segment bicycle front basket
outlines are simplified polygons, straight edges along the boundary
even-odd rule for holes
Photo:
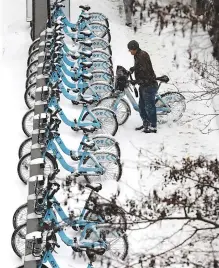
[[[119,66],[118,64],[116,71],[115,84],[115,90],[118,90],[123,91],[126,86],[128,85],[128,79],[129,73],[123,66]]]

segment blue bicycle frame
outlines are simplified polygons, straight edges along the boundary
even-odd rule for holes
[[[81,128],[91,126],[98,129],[101,128],[101,124],[94,115],[88,108],[88,106],[84,104],[81,113],[77,122],[76,121],[70,121],[66,116],[59,105],[57,100],[56,97],[51,97],[49,102],[48,104],[48,108],[53,107],[57,110],[59,110],[58,114],[64,123],[72,128],[83,127]],[[88,111],[93,120],[92,119],[92,123],[90,122],[85,122],[82,120],[83,116]]]
[[[64,169],[70,172],[75,174],[75,176],[78,175],[78,176],[83,175],[99,175],[104,174],[105,169],[99,163],[96,159],[94,155],[93,155],[88,152],[84,152],[82,155],[82,156],[79,161],[78,166],[77,172],[76,173],[76,169],[71,166],[68,164],[67,164],[65,160],[60,153],[56,145],[53,140],[50,140],[47,145],[47,147],[44,153],[45,156],[46,151],[47,151],[51,150],[55,158],[57,159]],[[94,167],[84,167],[83,164],[87,158],[88,157],[93,160],[95,164]],[[93,174],[88,174],[91,173]]]
[[[133,108],[138,112],[139,112],[139,107],[135,99],[131,93],[130,90],[131,90],[130,87],[126,87],[124,90],[124,92],[119,93],[119,94],[116,98],[116,100],[113,106],[114,106],[112,110],[116,110],[121,99],[125,96],[127,96],[127,97],[131,103]],[[171,111],[171,110],[168,106],[163,100],[159,94],[156,95],[156,100],[162,101],[160,102],[166,107],[156,107],[156,110],[157,114],[164,114]]]

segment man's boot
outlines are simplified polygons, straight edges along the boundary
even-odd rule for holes
[[[146,133],[157,133],[157,129],[154,127],[149,126],[146,128],[144,128],[143,132]]]
[[[143,124],[142,126],[138,127],[135,128],[136,132],[137,131],[144,129],[144,128]]]

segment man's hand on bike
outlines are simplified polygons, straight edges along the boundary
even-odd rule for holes
[[[134,66],[133,68],[132,66],[129,70],[130,73],[132,74],[135,70]]]
[[[136,85],[137,83],[137,81],[135,80],[129,80],[129,81],[132,85]]]

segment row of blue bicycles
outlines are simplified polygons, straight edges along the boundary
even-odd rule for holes
[[[42,231],[41,237],[36,238],[30,245],[25,245],[27,229],[27,204],[20,206],[15,212],[13,218],[14,231],[11,240],[12,247],[15,253],[21,258],[25,255],[25,248],[30,247],[33,256],[40,258],[38,268],[44,267],[59,267],[54,255],[55,248],[59,247],[57,237],[79,255],[85,253],[89,261],[87,268],[92,268],[97,257],[105,257],[109,260],[124,261],[128,254],[127,223],[127,218],[123,209],[114,202],[101,198],[98,193],[102,188],[102,183],[106,180],[112,180],[119,181],[122,175],[122,166],[120,160],[121,153],[119,145],[115,138],[119,126],[127,121],[131,113],[131,105],[137,112],[139,108],[133,93],[137,94],[137,90],[130,84],[131,74],[122,66],[117,66],[115,80],[113,71],[112,54],[110,43],[111,38],[108,19],[101,13],[90,12],[90,6],[80,6],[81,12],[76,23],[70,22],[62,11],[63,0],[57,0],[53,3],[51,16],[52,28],[48,28],[45,33],[45,42],[38,38],[31,44],[27,61],[26,86],[24,97],[28,110],[22,120],[22,128],[27,138],[20,146],[18,154],[19,158],[17,169],[20,180],[26,185],[30,177],[31,159],[31,151],[39,147],[44,161],[44,171],[43,180],[36,184],[35,194],[34,213],[40,215],[39,221]],[[174,122],[180,119],[186,109],[185,98],[178,92],[168,92],[161,94],[157,93],[156,100],[158,123]],[[71,211],[66,212],[58,200],[59,193],[71,187],[76,187],[74,182],[91,191],[78,217]],[[71,133],[81,131],[82,136],[77,148],[68,148],[60,132],[62,126],[69,126]],[[74,107],[82,107],[78,118],[70,119],[62,105],[67,100]],[[35,115],[35,110],[39,103],[44,105],[44,113]],[[170,81],[166,75],[156,78],[161,84]],[[43,119],[41,124],[34,131],[34,119]],[[38,86],[37,81],[43,77],[46,82],[46,86]],[[38,134],[37,144],[32,144],[32,134]],[[62,171],[68,172],[67,176],[59,176]],[[69,159],[75,163],[69,165]]]
[[[28,61],[25,97],[25,103],[29,109],[22,119],[22,128],[27,137],[20,146],[18,151],[19,159],[17,169],[20,180],[26,185],[30,177],[32,150],[39,149],[44,160],[44,170],[43,179],[35,184],[34,216],[39,215],[38,223],[42,231],[40,237],[35,237],[30,244],[26,244],[27,234],[27,220],[32,216],[28,212],[28,203],[21,205],[15,212],[13,216],[14,231],[11,238],[11,245],[16,255],[22,259],[25,255],[25,250],[29,249],[32,255],[40,260],[37,268],[54,267],[60,267],[56,261],[55,248],[60,247],[59,241],[70,247],[77,256],[85,256],[88,261],[87,268],[93,268],[93,261],[103,259],[118,261],[124,261],[128,254],[127,221],[124,210],[114,202],[101,197],[98,193],[102,188],[102,183],[107,179],[119,181],[122,175],[122,166],[120,160],[121,151],[118,143],[114,137],[118,129],[118,123],[116,113],[104,105],[97,105],[104,97],[109,96],[115,91],[111,48],[109,43],[111,39],[108,20],[102,13],[90,12],[90,6],[80,6],[81,10],[78,20],[74,25],[68,20],[62,10],[64,0],[57,0],[53,3],[52,12],[52,28],[46,29],[44,43],[40,38],[35,40],[30,47]],[[67,211],[58,200],[59,194],[77,186],[90,192],[78,216],[71,210]],[[78,148],[69,148],[65,143],[60,130],[61,125],[67,125],[72,132],[81,131],[82,135]],[[72,106],[82,106],[79,117],[71,120],[61,106],[62,100],[69,100]],[[39,103],[44,105],[44,112],[36,115],[35,110]],[[37,81],[43,77],[46,82],[46,86],[38,86]],[[37,143],[32,144],[32,138],[33,134],[38,136]],[[34,128],[34,121],[38,117],[40,125]],[[67,176],[61,175],[62,171],[68,172]],[[75,163],[69,164],[69,159]],[[41,67],[42,74],[38,74]],[[69,199],[74,198],[68,194]],[[36,96],[40,96],[40,101]]]

